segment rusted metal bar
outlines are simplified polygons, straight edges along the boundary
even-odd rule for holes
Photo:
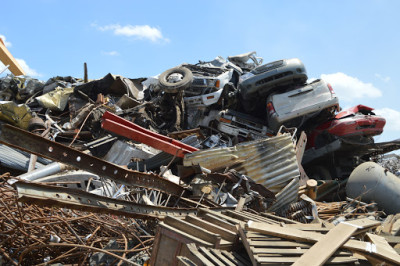
[[[71,165],[78,168],[98,175],[103,176],[126,185],[149,188],[159,190],[169,194],[177,195],[181,195],[184,190],[184,188],[172,182],[158,176],[158,175],[129,170],[81,152],[61,144],[46,139],[42,137],[6,124],[1,127],[0,142],[35,154],[44,157],[57,161]]]
[[[124,137],[146,144],[155,148],[176,156],[183,158],[185,154],[193,152],[198,150],[198,149],[171,138],[151,131],[143,128],[131,122],[109,112],[105,112],[102,118],[102,128],[106,130]]]
[[[198,211],[194,208],[176,208],[156,206],[134,203],[129,201],[114,199],[97,195],[80,190],[55,186],[50,186],[37,183],[31,183],[19,181],[14,184],[17,188],[19,201],[46,206],[63,207],[85,211],[122,215],[130,217],[141,218],[153,218],[164,219],[165,215],[183,216]]]

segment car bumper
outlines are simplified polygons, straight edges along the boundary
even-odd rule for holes
[[[331,127],[326,131],[333,135],[344,137],[349,136],[373,136],[381,134],[386,121],[383,117],[375,116],[359,115],[354,116],[338,120],[332,122]]]

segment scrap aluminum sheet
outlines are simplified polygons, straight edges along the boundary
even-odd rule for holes
[[[274,193],[280,193],[288,184],[294,180],[298,180],[300,174],[296,156],[295,147],[290,134],[284,134],[279,136],[239,144],[233,147],[225,148],[218,148],[198,151],[191,154],[186,154],[184,160],[184,166],[198,165],[211,170],[223,169],[229,166],[243,174],[247,175],[257,183],[263,185]]]

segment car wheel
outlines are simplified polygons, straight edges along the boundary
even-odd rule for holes
[[[192,83],[193,79],[193,75],[191,71],[187,68],[183,67],[174,67],[176,68],[169,69],[162,73],[159,77],[159,85],[165,92],[170,93],[176,93],[189,87]]]
[[[332,178],[331,174],[328,169],[322,166],[312,166],[307,172],[308,177],[312,179],[319,180],[332,180]]]

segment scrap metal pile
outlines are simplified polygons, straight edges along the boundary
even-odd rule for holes
[[[373,234],[387,215],[399,212],[387,205],[386,199],[376,195],[373,187],[363,191],[356,187],[368,187],[359,176],[368,167],[376,169],[376,176],[387,172],[376,163],[364,167],[362,163],[376,156],[400,148],[400,140],[375,144],[372,137],[382,133],[386,119],[374,114],[371,107],[359,105],[344,111],[339,108],[339,100],[331,86],[322,80],[309,81],[304,64],[298,59],[279,60],[266,64],[253,52],[226,58],[218,57],[211,61],[180,65],[153,77],[132,79],[110,74],[98,80],[81,79],[73,77],[54,77],[44,82],[25,76],[8,75],[0,79],[0,165],[1,169],[0,206],[0,262],[8,264],[22,265],[59,263],[72,264],[145,264],[160,265],[167,262],[187,265],[202,264],[260,264],[305,262],[314,251],[311,244],[296,244],[290,241],[298,239],[322,245],[327,241],[324,236],[335,235],[337,223],[346,231],[336,249],[321,256],[321,262],[354,263],[359,260],[368,261],[400,262],[396,254],[364,254],[359,247],[363,245],[376,245],[387,240]],[[335,252],[351,237],[365,236],[366,231],[371,242],[343,247],[348,250]],[[278,226],[291,227],[297,225],[296,230],[283,237]],[[342,224],[355,220],[354,224],[367,230],[351,230]],[[319,232],[306,239],[298,236],[311,229]],[[267,247],[283,247],[275,253]],[[281,237],[280,241],[269,242],[271,237]],[[397,238],[397,231],[386,234]],[[386,244],[379,247],[392,252]],[[272,229],[262,223],[277,225]],[[389,197],[399,196],[394,191]],[[260,223],[254,226],[251,221]]]

